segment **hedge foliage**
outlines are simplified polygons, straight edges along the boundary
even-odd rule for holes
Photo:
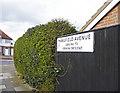
[[[29,85],[40,90],[45,91],[54,91],[55,89],[55,83],[57,76],[57,74],[60,70],[61,69],[57,67],[55,63],[55,45],[56,39],[57,37],[76,32],[75,27],[70,24],[67,20],[59,19],[55,19],[46,24],[38,25],[34,27],[28,29],[26,33],[15,42],[14,49],[14,62],[16,70],[21,74]]]

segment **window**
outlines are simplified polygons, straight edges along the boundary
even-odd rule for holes
[[[4,51],[4,55],[10,55],[10,49],[9,48],[5,48]]]
[[[10,40],[5,39],[5,43],[10,43]]]

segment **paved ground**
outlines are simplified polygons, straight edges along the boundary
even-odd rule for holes
[[[17,76],[15,72],[16,71],[14,66],[14,62],[12,61],[5,61],[7,60],[4,61],[0,60],[0,93],[2,92],[3,93],[7,93],[5,92],[9,93],[10,91],[10,93],[18,91],[24,93],[25,92],[26,93],[26,91],[30,91],[28,92],[32,91],[32,88],[27,85],[28,84],[23,84],[22,80],[20,80]]]

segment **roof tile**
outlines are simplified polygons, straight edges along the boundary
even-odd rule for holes
[[[12,40],[12,38],[10,37],[1,30],[0,29],[0,34],[2,37],[2,39],[7,39]]]

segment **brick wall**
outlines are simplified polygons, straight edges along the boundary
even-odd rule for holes
[[[117,24],[119,24],[120,22],[120,3],[115,7],[104,17],[102,17],[104,18],[100,20],[92,29],[94,29],[104,27],[111,26]]]

